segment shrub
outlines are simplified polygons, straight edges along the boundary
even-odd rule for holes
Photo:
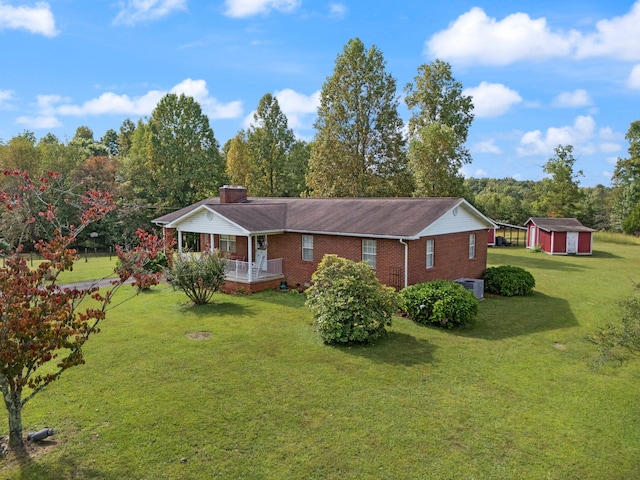
[[[483,276],[485,283],[485,290],[490,293],[505,296],[522,296],[530,294],[535,286],[535,279],[529,272],[522,268],[513,266],[507,265],[487,268]]]
[[[393,316],[398,307],[397,294],[392,288],[380,284],[373,269],[365,262],[356,262],[333,255],[325,255],[312,277],[314,284],[306,290],[306,304],[313,314],[319,336],[325,344],[341,344],[368,343],[387,333],[385,327],[391,325]]]
[[[471,291],[467,290],[457,282],[441,280],[437,280],[405,287],[400,293],[403,303],[404,310],[411,319],[419,323],[436,325],[451,328],[463,325],[469,322],[477,315],[479,303]]]
[[[173,288],[182,291],[197,305],[207,304],[211,301],[213,294],[219,291],[224,282],[226,263],[226,259],[216,253],[204,253],[197,255],[178,256],[174,261],[172,268],[168,271],[167,278]]]

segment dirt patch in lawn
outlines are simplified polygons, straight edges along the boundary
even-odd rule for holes
[[[21,465],[27,465],[32,461],[45,455],[58,446],[57,441],[51,438],[37,442],[31,442],[25,441],[25,450],[17,449],[9,450],[8,445],[8,437],[0,437],[0,472]]]
[[[191,332],[186,334],[187,337],[194,340],[204,340],[209,338],[212,336],[212,332],[200,331],[198,332]]]

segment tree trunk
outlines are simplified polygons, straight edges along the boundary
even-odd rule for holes
[[[0,376],[0,385],[3,395],[8,414],[9,426],[9,448],[23,448],[24,444],[22,435],[23,431],[21,413],[22,408],[21,399],[21,391],[14,391],[10,389],[5,380],[5,379]]]

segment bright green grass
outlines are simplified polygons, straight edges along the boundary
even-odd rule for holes
[[[97,280],[109,277],[115,279],[114,269],[116,265],[117,259],[116,255],[81,255],[80,259],[74,263],[72,271],[68,271],[62,272],[58,278],[58,282],[62,284],[78,282],[90,280]],[[27,255],[28,263],[33,267],[37,266],[40,261],[40,256],[34,255]]]
[[[43,479],[158,479],[625,479],[640,478],[640,360],[597,372],[588,366],[596,351],[584,338],[599,325],[615,317],[616,302],[632,292],[631,279],[640,280],[640,247],[598,242],[592,257],[554,257],[513,247],[490,249],[489,265],[511,264],[528,268],[538,281],[534,295],[524,298],[490,297],[481,302],[479,316],[474,327],[454,332],[419,326],[398,317],[387,339],[366,348],[337,348],[321,345],[299,294],[271,292],[250,296],[217,296],[217,305],[188,307],[183,296],[162,285],[111,311],[102,331],[86,345],[86,365],[71,370],[24,409],[25,429],[57,428],[56,447],[22,466],[0,471],[0,478]],[[192,340],[185,333],[210,331],[210,339]]]

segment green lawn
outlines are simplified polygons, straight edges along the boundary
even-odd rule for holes
[[[554,257],[513,247],[490,249],[489,265],[511,264],[527,268],[538,281],[534,295],[524,298],[487,298],[482,302],[475,326],[457,332],[419,326],[398,317],[388,338],[365,348],[334,348],[319,343],[300,294],[271,292],[250,296],[219,296],[214,306],[188,307],[183,296],[163,284],[111,311],[102,331],[86,345],[86,365],[73,369],[25,407],[24,420],[26,431],[51,426],[58,431],[45,455],[32,450],[32,459],[19,466],[5,458],[0,478],[41,479],[201,479],[625,479],[640,478],[640,359],[597,371],[589,366],[596,352],[585,336],[604,322],[615,318],[616,302],[632,293],[631,279],[640,281],[640,245],[596,242],[593,257]],[[210,338],[190,338],[196,332],[209,332]]]

